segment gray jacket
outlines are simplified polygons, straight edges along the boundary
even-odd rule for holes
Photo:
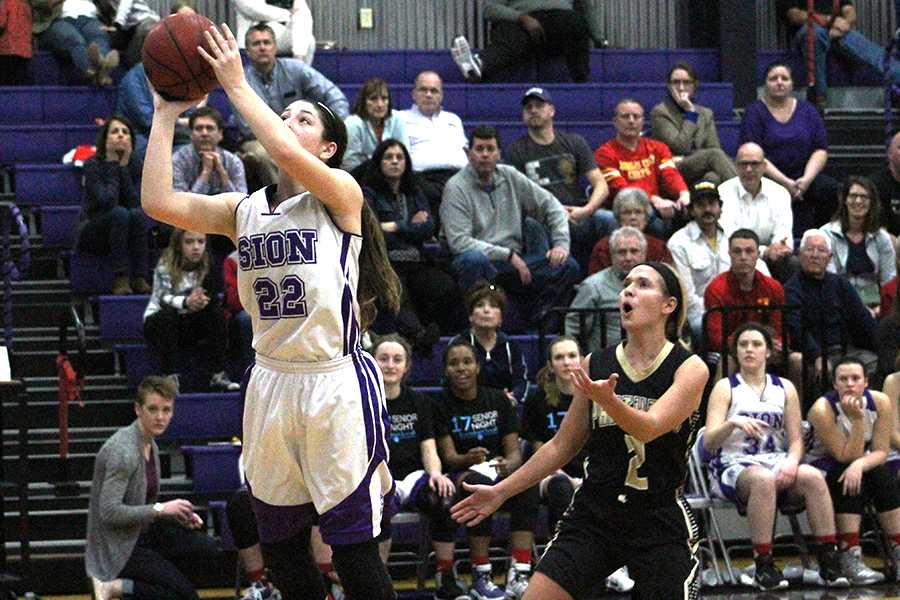
[[[512,166],[499,164],[493,178],[491,192],[486,191],[479,186],[477,174],[470,163],[448,180],[445,186],[440,207],[441,226],[451,251],[455,255],[474,250],[482,252],[491,260],[503,261],[508,259],[511,249],[521,254],[523,250],[523,219],[528,216],[547,226],[550,231],[551,247],[559,246],[569,250],[569,232],[567,214],[555,196],[532,181]]]
[[[569,308],[588,308],[609,309],[618,307],[619,293],[624,289],[622,273],[617,267],[611,266],[588,277],[576,287],[576,295]],[[599,351],[606,347],[618,344],[621,340],[621,324],[619,311],[605,312],[606,346],[602,344],[602,331],[600,317],[592,315],[584,316],[586,330],[583,335],[580,325],[582,316],[577,313],[569,313],[565,319],[565,334],[580,340],[583,337],[588,338],[588,345],[585,349],[585,353]]]
[[[849,243],[841,227],[840,221],[832,221],[819,228],[829,239],[833,250],[832,259],[827,267],[829,271],[847,277],[858,291],[866,284],[876,283],[882,286],[896,276],[896,262],[894,250],[889,234],[882,228],[873,233],[867,232],[864,237],[865,250],[875,269],[872,280],[862,277],[852,277],[847,274],[846,267],[849,251]]]
[[[324,103],[341,121],[349,116],[349,103],[342,91],[331,81],[315,69],[299,60],[291,58],[277,58],[268,80],[264,80],[258,71],[252,66],[246,69],[247,81],[253,89],[266,103],[274,111],[280,116],[284,109],[293,102],[300,100]],[[248,125],[239,115],[234,113],[243,139],[253,139],[253,135]]]
[[[85,560],[87,574],[103,581],[109,581],[117,577],[130,557],[141,533],[155,519],[152,505],[157,498],[147,498],[146,472],[144,459],[142,435],[136,419],[131,425],[120,429],[107,440],[101,448],[96,458],[89,506]],[[151,441],[157,474],[160,473],[158,449],[155,443]]]

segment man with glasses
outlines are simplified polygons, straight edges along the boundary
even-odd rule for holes
[[[247,192],[244,166],[238,157],[220,146],[223,136],[223,120],[221,114],[214,108],[204,105],[189,116],[189,124],[191,144],[183,146],[173,154],[173,186],[174,190],[207,195],[212,195],[229,192]]]
[[[726,233],[745,227],[755,231],[759,237],[759,251],[773,275],[781,282],[786,282],[799,266],[793,255],[794,242],[792,233],[793,217],[790,194],[784,187],[770,179],[763,177],[765,170],[765,157],[763,149],[757,143],[747,142],[739,148],[736,156],[737,176],[722,183],[718,189],[722,203],[721,224]]]
[[[409,110],[398,111],[410,143],[409,151],[414,169],[419,175],[419,184],[429,201],[432,215],[438,216],[443,189],[447,181],[468,163],[467,150],[468,144],[461,119],[455,114],[442,108],[443,92],[441,77],[435,71],[422,71],[416,78],[412,94],[414,104]]]
[[[695,103],[693,99],[700,82],[693,67],[686,63],[677,63],[670,69],[667,81],[668,95],[651,110],[651,137],[666,143],[674,155],[674,161],[680,173],[689,185],[703,181],[720,183],[735,176],[734,164],[721,148],[712,110]]]

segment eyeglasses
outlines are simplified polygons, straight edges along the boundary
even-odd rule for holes
[[[868,194],[862,193],[851,193],[846,196],[846,201],[849,205],[849,203],[862,204],[868,202],[871,198]]]
[[[765,161],[736,161],[736,166],[740,168],[756,168],[763,165]]]
[[[682,86],[687,87],[695,84],[695,81],[691,79],[674,79],[669,81],[670,85],[677,87]]]
[[[811,256],[822,255],[826,255],[831,252],[826,248],[814,247],[807,246],[801,249],[801,251]]]

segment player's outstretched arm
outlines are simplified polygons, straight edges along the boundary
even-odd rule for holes
[[[248,125],[276,164],[324,203],[333,216],[359,218],[363,200],[361,189],[349,173],[340,169],[331,168],[317,156],[303,148],[298,139],[284,122],[255,92],[246,80],[237,43],[229,27],[223,23],[221,31],[212,27],[205,35],[211,47],[212,55],[199,46],[198,51],[213,68],[231,103]]]
[[[574,458],[587,441],[590,432],[588,425],[591,407],[588,399],[576,391],[569,409],[558,431],[551,440],[545,443],[533,454],[531,458],[509,476],[493,486],[462,484],[473,494],[452,507],[451,516],[457,521],[468,526],[476,525],[492,514],[509,498],[535,485],[545,477],[555,472]]]
[[[235,234],[234,209],[244,194],[230,193],[212,196],[174,191],[172,159],[175,123],[181,113],[197,104],[199,100],[174,102],[165,101],[154,91],[154,113],[142,175],[141,202],[144,212],[152,218],[186,230],[225,235],[233,239]]]

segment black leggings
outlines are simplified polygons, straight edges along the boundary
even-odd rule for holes
[[[510,512],[510,531],[534,531],[537,519],[539,500],[539,487],[534,486],[507,500],[499,509]],[[457,491],[456,502],[468,497],[471,493],[463,489],[461,483],[465,481],[471,485],[492,485],[496,482],[478,472],[468,471],[456,477]],[[488,537],[492,535],[492,519],[490,516],[477,525],[470,527],[468,532],[469,536],[481,536]]]
[[[195,347],[201,349],[211,373],[215,373],[224,370],[226,337],[224,316],[221,305],[217,300],[212,300],[201,310],[193,313],[181,314],[175,309],[169,306],[164,306],[158,311],[148,316],[144,322],[144,336],[149,345],[159,357],[163,374],[169,374],[177,371],[180,350]]]
[[[459,525],[450,517],[450,509],[456,501],[455,496],[442,497],[426,483],[421,486],[412,503],[413,509],[428,519],[432,540],[438,542],[455,542],[455,535]],[[391,529],[390,522],[382,523],[382,534],[378,537],[379,541],[391,539]]]

